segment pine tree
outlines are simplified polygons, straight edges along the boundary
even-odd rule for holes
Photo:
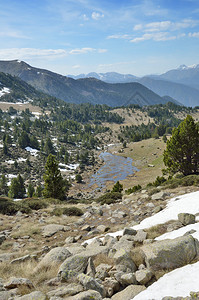
[[[30,182],[28,186],[27,193],[28,197],[31,197],[29,198],[33,197],[34,191],[35,193],[34,187]]]
[[[44,176],[44,188],[43,193],[44,197],[51,198],[49,197],[56,198],[62,200],[65,198],[65,193],[69,190],[69,186],[68,182],[64,180],[58,167],[58,164],[54,155],[50,154],[49,153],[45,167],[46,170]]]
[[[187,115],[186,119],[182,122],[181,122],[179,126],[173,130],[171,139],[167,141],[166,151],[165,149],[164,153],[163,160],[166,167],[167,167],[166,171],[172,174],[179,172],[186,176],[186,175],[195,174],[199,172],[199,130],[198,126],[190,115]]]
[[[16,177],[18,178],[13,178],[11,182],[11,183],[9,190],[9,194],[8,192],[9,197],[14,198],[23,198],[25,194],[25,188],[24,181],[21,175],[20,174]]]
[[[6,195],[6,196],[8,195],[8,191],[9,189],[7,183],[7,179],[4,174],[3,176],[2,174],[0,181],[0,194],[2,195]]]

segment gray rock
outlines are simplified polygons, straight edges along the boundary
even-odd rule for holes
[[[134,241],[130,241],[124,238],[126,237],[124,235],[119,241],[112,246],[112,250],[113,249],[117,251],[121,249],[125,249],[126,251],[130,252],[131,250],[134,246]]]
[[[66,238],[65,241],[66,244],[71,244],[76,242],[76,241],[75,237],[71,236],[70,236]]]
[[[109,248],[113,246],[116,242],[117,242],[119,241],[115,238],[109,235],[106,235],[103,240],[103,245],[108,247]]]
[[[138,230],[136,235],[134,237],[134,241],[137,242],[142,242],[147,239],[147,233],[143,230]]]
[[[4,262],[12,260],[15,256],[17,254],[13,253],[4,253],[0,254],[0,262]]]
[[[20,263],[28,261],[32,259],[32,256],[28,254],[29,255],[27,255],[20,257],[19,257],[15,259],[10,262],[11,264]]]
[[[13,296],[15,300],[16,299],[17,289],[11,289],[13,290],[5,291],[0,291],[0,298],[1,300],[5,300],[14,299],[12,298]]]
[[[80,229],[83,231],[90,231],[91,230],[91,226],[89,225],[85,225]]]
[[[39,291],[35,291],[33,292],[20,297],[16,297],[13,299],[18,300],[46,300],[48,299],[46,295],[43,293]]]
[[[114,258],[117,270],[119,271],[126,272],[132,272],[132,273],[136,271],[137,269],[136,265],[135,264],[131,258],[130,254],[124,249],[119,249],[115,254],[113,258]]]
[[[151,197],[152,200],[163,200],[167,197],[170,196],[170,193],[167,193],[163,191],[160,191],[160,192],[153,194]]]
[[[112,295],[120,290],[120,285],[118,281],[113,278],[105,278],[104,282],[103,283],[104,289],[105,287],[106,295],[107,297],[111,297]]]
[[[43,231],[42,235],[45,237],[50,237],[57,233],[57,232],[62,231],[67,231],[68,229],[68,227],[63,225],[55,224],[49,224],[43,227]]]
[[[159,241],[151,244],[142,246],[141,250],[142,250],[144,255],[147,268],[151,270],[172,269],[188,264],[195,258],[197,257],[199,248],[198,244],[194,238],[190,235],[188,236],[184,236],[176,238],[177,239]]]
[[[92,277],[82,273],[77,276],[77,278],[81,284],[82,284],[85,290],[94,290],[100,293],[102,297],[105,297],[106,293],[104,287],[101,285]]]
[[[132,228],[125,228],[123,232],[123,235],[128,235],[135,236],[137,232],[137,231]]]
[[[67,295],[68,296],[72,296],[77,294],[83,291],[83,286],[80,284],[74,283],[73,283],[69,284],[70,285],[60,287],[47,293],[47,296],[50,297],[54,296],[59,297],[63,297]]]
[[[11,289],[23,286],[25,287],[32,288],[34,287],[32,282],[29,279],[25,278],[21,278],[11,277],[4,285],[5,288],[7,289]]]
[[[179,214],[178,215],[178,220],[185,226],[190,224],[194,224],[195,222],[195,215],[187,213],[181,213]]]
[[[6,236],[2,234],[0,236],[0,245],[6,240]]]
[[[167,226],[167,232],[171,232],[180,228],[183,226],[181,222],[177,221],[175,221],[173,222]]]
[[[101,279],[99,280],[103,280],[107,277],[109,277],[109,273],[107,273],[111,270],[112,266],[107,264],[103,264],[103,263],[99,265],[96,268],[96,272],[95,277]]]
[[[108,231],[108,230],[111,228],[104,225],[100,225],[98,226],[97,226],[96,230],[98,230],[98,231],[103,233]]]
[[[138,282],[142,285],[144,285],[148,283],[152,277],[153,275],[151,271],[147,269],[141,269],[135,272],[135,277]]]
[[[122,275],[120,279],[120,283],[125,286],[132,285],[132,284],[135,285],[137,284],[137,279],[136,281],[135,273],[126,273]]]
[[[129,285],[129,286],[125,288],[125,289],[120,292],[119,292],[112,296],[111,300],[130,300],[132,299],[141,292],[145,290],[146,289],[145,286],[135,285]]]
[[[92,258],[89,258],[88,261],[87,270],[86,268],[86,273],[88,276],[95,277],[96,272],[94,264]]]
[[[87,290],[89,291],[85,291],[78,294],[74,296],[68,297],[67,296],[67,300],[92,300],[90,299],[95,300],[102,300],[102,297],[100,293],[96,291],[92,290]]]
[[[74,277],[77,277],[78,274],[83,273],[85,272],[88,262],[89,257],[88,256],[84,256],[80,254],[78,254],[67,258],[61,265],[58,272],[58,276],[63,282],[63,280],[67,280]]]
[[[51,249],[42,259],[39,263],[35,269],[37,271],[41,268],[47,268],[55,264],[57,265],[61,264],[64,260],[72,255],[67,248],[63,247],[57,247],[52,249]]]

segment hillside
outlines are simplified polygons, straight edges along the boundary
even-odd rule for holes
[[[78,103],[85,103],[89,102],[93,104],[106,104],[110,106],[125,106],[130,104],[149,105],[162,103],[163,104],[167,102],[166,100],[142,85],[136,82],[119,84],[111,84],[92,78],[81,79],[77,80],[51,72],[47,70],[35,68],[21,61],[13,60],[15,61],[0,61],[0,71],[6,73],[19,77],[37,89],[52,96],[63,100],[67,102]]]

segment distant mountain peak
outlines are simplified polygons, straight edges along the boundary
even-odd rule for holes
[[[184,64],[180,65],[177,69],[178,70],[183,70],[194,69],[199,68],[199,64],[195,64],[188,66],[187,66]]]

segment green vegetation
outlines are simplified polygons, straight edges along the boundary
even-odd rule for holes
[[[137,184],[139,185],[133,186],[133,187],[126,190],[125,191],[126,194],[129,195],[132,193],[139,191],[142,189],[141,185]]]
[[[179,172],[185,175],[195,174],[199,172],[199,153],[198,149],[199,145],[199,128],[190,115],[188,115],[184,121],[176,128],[172,131],[172,137],[167,142],[167,146],[164,152],[164,158],[163,158],[165,166],[167,167],[166,171],[171,174],[175,174],[175,173]]]
[[[120,181],[117,181],[115,185],[113,187],[111,192],[114,193],[119,192],[117,193],[121,193],[123,190],[123,185],[118,182]]]
[[[44,188],[43,193],[44,197],[49,198],[56,198],[62,200],[64,200],[69,189],[69,184],[67,180],[64,180],[58,167],[58,164],[54,155],[50,154],[49,153],[45,167],[46,170],[44,176]]]
[[[83,211],[79,208],[75,207],[66,207],[64,208],[58,207],[54,209],[51,214],[57,216],[65,215],[70,216],[79,216],[83,215]]]
[[[20,174],[17,177],[12,179],[8,194],[10,198],[24,198],[25,193],[25,189],[24,180]]]
[[[121,200],[122,198],[122,193],[120,192],[111,192],[107,193],[101,196],[97,199],[96,200],[96,201],[101,203],[101,205],[106,204],[110,204],[118,202],[118,200]]]

